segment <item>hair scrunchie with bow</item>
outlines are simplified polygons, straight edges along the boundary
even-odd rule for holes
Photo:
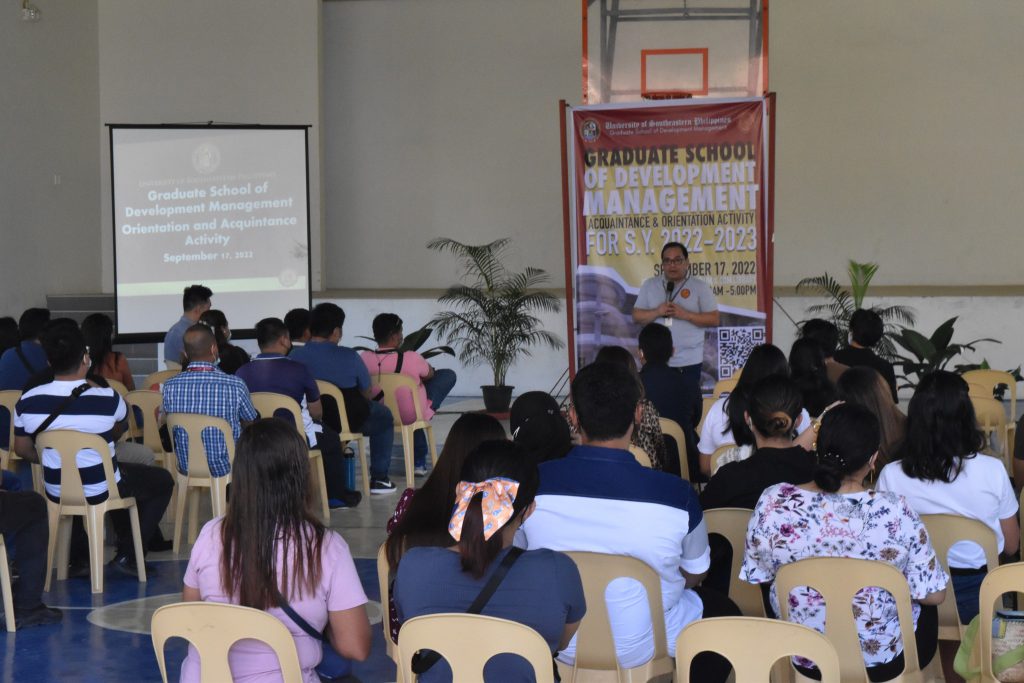
[[[513,506],[520,483],[506,478],[498,477],[479,482],[460,481],[456,488],[456,502],[448,528],[451,536],[458,542],[461,538],[464,519],[470,502],[477,493],[482,493],[481,507],[484,539],[488,540],[513,517]]]

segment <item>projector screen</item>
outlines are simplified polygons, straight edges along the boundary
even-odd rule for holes
[[[303,126],[153,126],[110,124],[117,332],[119,341],[158,341],[181,316],[183,288],[196,283],[213,289],[213,307],[224,311],[232,329],[249,330],[263,317],[283,317],[289,309],[310,305],[310,269],[307,159],[307,128]]]

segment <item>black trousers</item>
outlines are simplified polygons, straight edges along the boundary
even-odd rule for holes
[[[344,494],[348,491],[346,484],[346,466],[340,437],[338,432],[325,425],[322,425],[323,431],[317,434],[317,442],[316,446],[321,452],[325,474],[328,497],[335,499],[343,499]]]
[[[41,604],[41,595],[45,581],[45,574],[48,540],[48,521],[46,500],[35,491],[22,491],[16,492],[0,491],[0,532],[3,536],[9,551],[15,550],[20,578],[13,588],[13,605],[18,610],[33,608]]]
[[[691,663],[691,680],[712,683],[725,683],[733,667],[726,658],[716,653],[704,652],[694,657]],[[741,612],[737,605],[724,594],[710,588],[699,586],[694,589],[703,602],[703,618],[734,616],[742,616]]]
[[[127,463],[118,463],[121,477],[118,487],[121,497],[134,497],[137,505],[144,553],[150,541],[158,531],[159,524],[169,503],[174,483],[169,471],[159,467]],[[116,510],[109,513],[117,538],[117,553],[135,559],[134,545],[132,537],[128,510]],[[88,540],[80,517],[75,517],[73,524],[70,554],[71,564],[88,564]]]

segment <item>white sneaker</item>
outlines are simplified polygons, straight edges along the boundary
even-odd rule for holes
[[[425,465],[424,465],[414,467],[414,475],[418,477],[426,476],[429,473]]]

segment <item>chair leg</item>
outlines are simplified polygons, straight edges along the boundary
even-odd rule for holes
[[[330,521],[330,510],[323,459],[319,451],[312,451],[311,454],[315,452],[317,454],[311,457],[311,466],[319,493],[322,506],[322,515],[325,523],[329,525]]]
[[[84,520],[88,539],[91,587],[94,594],[103,592],[104,566],[104,536],[103,532],[104,514],[106,510],[105,505],[90,505]]]
[[[187,479],[179,475],[178,478],[178,487],[175,506],[175,519],[172,543],[172,550],[176,556],[179,552],[181,535],[189,489]]]
[[[436,467],[437,463],[436,442],[435,444],[434,434],[432,426],[428,424],[425,428],[425,437],[427,441],[431,462],[431,468]]]
[[[56,562],[57,570],[57,578],[62,581],[67,579],[67,577],[72,529],[73,517],[62,515],[59,519],[57,526]]]
[[[197,491],[193,490],[191,495],[188,498],[188,534],[187,538],[189,545],[194,545],[198,532],[199,504],[199,496]],[[214,486],[212,482],[210,487],[213,512],[216,516],[217,504],[214,495]]]
[[[227,499],[227,492],[228,476],[214,478],[211,482],[210,488],[212,513],[214,517],[222,516],[226,513]]]
[[[33,484],[33,490],[41,495],[45,495],[42,466],[37,464],[32,464],[30,466]]]
[[[144,552],[137,506],[134,502],[128,509],[133,539],[137,570],[139,582],[145,583],[147,581],[144,558]]]
[[[44,585],[44,591],[49,593],[51,582],[52,572],[54,565],[55,553],[57,545],[58,529],[60,517],[60,506],[48,500],[47,499],[48,519],[48,528],[49,534],[47,554],[46,575]]]
[[[5,545],[1,536],[0,539],[0,593],[3,599],[6,628],[7,632],[14,632],[16,628],[10,575],[8,562]]]
[[[413,431],[403,426],[401,433],[406,473],[406,484],[408,488],[416,488],[415,480],[414,449],[412,434]]]
[[[356,441],[358,459],[359,459],[363,495],[368,501],[370,494],[370,484],[367,457],[364,447],[364,438],[359,436]]]

